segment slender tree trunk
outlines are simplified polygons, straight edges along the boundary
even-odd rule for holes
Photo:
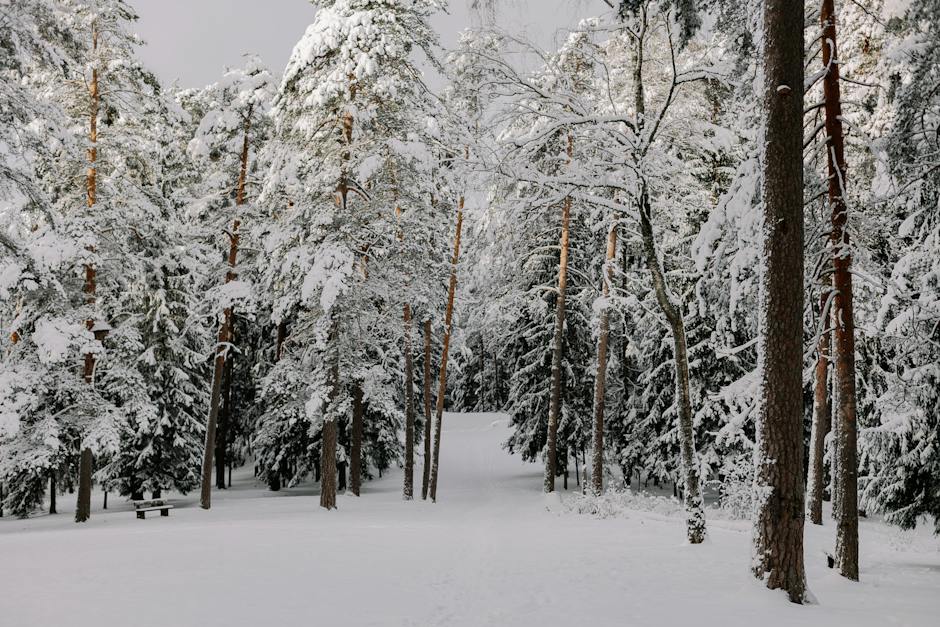
[[[223,313],[223,322],[219,331],[210,401],[210,408],[207,423],[202,472],[201,495],[201,507],[208,510],[211,506],[211,485],[214,451],[216,443],[216,435],[222,392],[222,381],[227,353],[233,337],[233,307],[226,307]],[[249,155],[249,142],[252,110],[250,108],[245,123],[236,198],[236,207],[245,204],[247,174]],[[238,275],[235,273],[240,237],[239,233],[240,221],[237,217],[233,222],[232,230],[229,235],[230,245],[228,260],[229,269],[226,274],[225,283],[231,282]]]
[[[456,229],[447,304],[445,312],[445,327],[439,376],[438,395],[436,401],[436,408],[434,430],[433,455],[431,466],[429,491],[432,502],[436,502],[437,489],[439,473],[439,464],[442,421],[446,390],[447,366],[452,329],[452,320],[457,281],[457,275],[463,219],[464,199],[462,195],[459,200]]]
[[[841,575],[853,581],[858,581],[858,510],[857,487],[857,444],[854,324],[850,245],[847,231],[846,172],[840,91],[839,56],[837,50],[836,17],[833,0],[822,0],[820,17],[823,33],[821,40],[823,64],[828,70],[823,80],[828,175],[828,195],[831,211],[831,243],[833,254],[833,287],[835,291],[832,310],[833,357],[834,367],[833,386],[839,390],[835,396],[839,403],[834,407],[839,425],[839,437],[835,444],[839,471],[834,482],[838,498],[837,529],[835,559]]]
[[[820,296],[820,317],[823,328],[817,344],[817,359],[815,371],[814,400],[811,437],[809,451],[807,490],[807,516],[813,524],[822,525],[822,500],[825,482],[825,450],[826,438],[830,429],[830,409],[828,397],[828,371],[830,336],[828,328],[828,293],[825,289]]]
[[[424,374],[423,378],[424,426],[424,455],[422,489],[422,500],[427,500],[429,487],[431,456],[431,428],[432,424],[431,397],[432,384],[431,377],[431,360],[432,326],[430,320],[425,320],[424,325]]]
[[[647,265],[650,271],[657,300],[669,324],[673,338],[675,367],[676,405],[678,416],[678,431],[680,447],[680,465],[684,486],[683,494],[687,515],[687,531],[689,542],[693,544],[701,543],[706,535],[705,515],[700,485],[699,470],[694,438],[686,332],[681,312],[672,299],[656,249],[650,214],[651,210],[649,197],[644,184],[639,199],[640,224]]]
[[[215,476],[217,489],[226,489],[225,475],[227,463],[227,449],[232,417],[231,395],[232,383],[233,357],[229,356],[225,361],[223,371],[223,378],[221,394],[222,398],[221,403],[220,416],[217,433],[215,449]],[[234,343],[234,336],[231,342]]]
[[[771,589],[784,589],[793,603],[803,603],[806,589],[803,555],[803,534],[804,520],[802,362],[803,320],[803,155],[802,140],[803,106],[803,4],[786,0],[766,0],[764,19],[764,104],[766,115],[764,132],[763,219],[763,255],[759,310],[760,362],[760,397],[757,425],[755,468],[757,511],[754,523],[754,548],[753,573]]]
[[[412,500],[414,489],[414,455],[415,421],[414,384],[412,348],[412,316],[410,304],[405,304],[403,316],[404,320],[404,363],[406,409],[405,454],[403,496],[404,500]]]
[[[56,502],[57,491],[54,471],[50,476],[49,485],[50,499],[49,514],[52,515],[57,513]]]
[[[363,392],[361,386],[357,383],[352,390],[353,402],[353,412],[351,434],[350,465],[351,483],[352,493],[356,496],[360,496],[361,484],[361,468],[362,464],[361,457],[363,429],[363,419],[364,413]]]
[[[275,357],[275,363],[279,362],[282,356],[283,346],[287,336],[287,324],[282,320],[277,326],[277,333]],[[268,486],[270,491],[279,491],[281,488],[281,483],[280,468],[271,468],[267,470]],[[319,481],[319,474],[317,470],[315,479]]]
[[[87,152],[88,166],[86,178],[86,204],[89,209],[95,206],[97,191],[97,121],[100,104],[99,79],[97,65],[92,69],[92,77],[89,87],[90,108],[89,113],[89,147]],[[90,516],[93,463],[92,450],[83,444],[80,457],[79,484],[75,517],[75,522],[86,522]],[[85,267],[85,279],[84,288],[86,304],[91,307],[95,304],[97,279],[95,266],[89,262]],[[95,353],[89,352],[84,355],[83,377],[86,384],[93,385],[95,362]],[[99,33],[96,24],[92,24],[92,54],[97,55]],[[86,329],[93,331],[95,324],[94,318],[89,317],[86,321]]]
[[[479,357],[480,379],[480,405],[481,411],[487,411],[486,400],[486,390],[485,367],[485,346],[482,329],[480,330],[480,353]]]
[[[108,497],[109,493],[107,490],[104,492],[103,499],[103,509],[106,510],[108,509]]]
[[[337,440],[336,405],[339,399],[340,392],[338,338],[338,322],[334,319],[330,335],[331,344],[335,353],[330,357],[334,360],[331,371],[331,386],[328,412],[322,430],[320,469],[321,485],[320,506],[328,510],[336,508],[337,482],[337,462],[336,458]]]
[[[543,489],[546,493],[554,492],[555,486],[558,425],[561,411],[562,363],[564,339],[565,311],[569,242],[571,199],[570,195],[563,200],[560,243],[560,257],[556,303],[556,314],[553,343],[551,378],[550,404],[547,431],[545,466]],[[570,133],[567,138],[567,147],[568,163],[570,164],[573,151],[573,141]]]
[[[609,339],[609,304],[606,302],[610,295],[610,287],[613,280],[613,265],[615,260],[617,247],[617,216],[615,216],[615,222],[610,228],[608,235],[606,255],[606,262],[602,275],[602,293],[604,302],[599,315],[599,333],[597,353],[597,365],[595,385],[592,466],[592,488],[595,494],[600,494],[603,490],[604,426],[605,399],[607,364],[607,358]]]

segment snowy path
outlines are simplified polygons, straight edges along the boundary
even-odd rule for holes
[[[832,525],[807,530],[809,585],[821,604],[800,608],[763,589],[748,573],[749,537],[746,522],[712,521],[710,543],[697,547],[685,546],[682,519],[635,511],[625,518],[600,520],[585,516],[549,512],[540,491],[540,468],[504,454],[499,445],[506,435],[505,422],[495,415],[446,415],[439,504],[400,501],[400,472],[366,485],[361,499],[340,496],[338,512],[321,511],[311,486],[269,494],[243,474],[232,491],[216,495],[212,511],[202,512],[191,495],[168,517],[138,521],[121,502],[119,510],[94,511],[92,521],[81,528],[70,521],[71,496],[62,497],[62,514],[23,521],[0,519],[0,627],[71,626],[216,627],[317,625],[446,627],[515,626],[547,627],[708,625],[761,627],[813,624],[832,626],[936,625],[940,611],[940,544],[926,533],[904,534],[867,520],[862,525],[862,584],[848,584],[824,567],[822,551],[831,544]]]

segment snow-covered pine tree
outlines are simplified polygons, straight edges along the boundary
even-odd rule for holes
[[[425,187],[406,190],[395,173],[412,154],[401,138],[414,131],[430,105],[412,54],[419,48],[432,58],[435,37],[426,19],[441,5],[434,0],[407,2],[395,0],[340,0],[317,2],[317,16],[295,48],[274,103],[277,132],[272,144],[263,202],[276,213],[264,249],[272,262],[264,282],[273,299],[273,319],[279,323],[291,314],[291,340],[284,349],[305,374],[302,388],[293,393],[304,398],[305,415],[313,441],[319,438],[322,507],[336,507],[336,466],[349,456],[337,452],[337,444],[358,444],[361,418],[363,433],[373,432],[372,453],[379,468],[398,455],[398,432],[402,416],[400,337],[402,303],[393,298],[403,283],[394,256],[399,233],[395,207],[404,207],[403,196],[413,194],[418,203],[405,210],[419,219]],[[344,426],[353,426],[347,440]]]
[[[933,2],[920,0],[886,9],[888,45],[873,74],[887,78],[887,88],[871,96],[877,103],[874,131],[884,130],[885,138],[881,144],[888,158],[880,161],[874,177],[875,193],[887,201],[879,215],[889,217],[883,254],[888,261],[886,286],[876,318],[881,337],[881,355],[874,354],[869,363],[885,372],[874,407],[877,418],[860,434],[863,502],[868,510],[884,512],[886,520],[905,528],[914,528],[926,515],[933,518],[934,531],[940,534],[940,428],[940,368],[940,262],[940,173],[937,156],[937,130],[940,119],[940,95],[922,86],[936,83],[940,66],[940,8]],[[876,39],[871,48],[881,50]]]
[[[245,255],[244,246],[240,246],[244,233],[258,228],[262,218],[257,211],[256,194],[251,177],[256,165],[255,156],[270,134],[269,108],[274,89],[273,78],[257,57],[249,56],[244,67],[228,70],[218,83],[208,86],[199,94],[183,94],[183,98],[200,118],[189,148],[190,156],[205,174],[200,183],[198,202],[193,204],[192,212],[208,248],[204,253],[211,260],[220,234],[225,236],[224,272],[220,263],[207,264],[215,272],[207,276],[207,287],[219,306],[212,313],[220,318],[203,458],[202,507],[208,509],[211,504],[211,476],[214,458],[217,487],[224,488],[228,447],[236,430],[236,417],[233,411],[233,394],[240,399],[245,391],[254,392],[254,381],[233,377],[235,362],[253,363],[251,347],[256,346],[259,329],[251,321],[236,327],[235,312],[245,307],[250,299],[250,283],[240,270]],[[251,375],[251,367],[241,366],[237,371],[243,375]]]

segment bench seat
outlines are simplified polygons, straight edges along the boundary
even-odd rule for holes
[[[169,516],[169,510],[174,508],[174,506],[167,504],[148,507],[144,507],[135,509],[138,519],[145,519],[146,513],[154,511],[160,511],[160,516]]]

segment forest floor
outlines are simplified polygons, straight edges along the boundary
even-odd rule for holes
[[[81,526],[72,523],[73,495],[60,496],[60,514],[24,520],[0,519],[0,625],[7,627],[70,626],[253,627],[305,625],[450,627],[701,626],[934,626],[940,615],[940,543],[927,529],[904,533],[869,519],[861,523],[861,583],[847,582],[826,567],[824,551],[831,550],[835,528],[828,518],[824,527],[807,526],[807,575],[816,604],[801,607],[766,589],[749,574],[750,538],[748,522],[712,518],[706,545],[685,545],[682,512],[662,498],[637,498],[653,506],[621,509],[604,518],[572,511],[579,500],[573,489],[556,501],[541,495],[541,468],[508,455],[500,446],[508,434],[505,418],[495,414],[447,414],[444,422],[439,502],[402,502],[399,470],[365,485],[362,497],[340,496],[337,511],[320,510],[313,485],[268,493],[248,472],[236,473],[233,489],[215,493],[211,511],[198,508],[198,494],[178,498],[170,516],[137,520],[123,500],[105,512],[96,493],[92,520]],[[415,472],[420,491],[421,463]]]

